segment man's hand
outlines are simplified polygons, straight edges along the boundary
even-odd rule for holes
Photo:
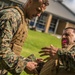
[[[52,45],[49,46],[51,47],[46,47],[42,48],[42,50],[38,53],[41,53],[40,57],[41,56],[50,55],[48,56],[53,57],[57,54],[58,48],[57,48]]]
[[[37,74],[38,73],[36,69],[37,65],[37,63],[35,62],[28,62],[25,69],[26,73],[31,74]]]

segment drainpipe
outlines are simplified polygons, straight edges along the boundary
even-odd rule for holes
[[[36,27],[36,25],[38,17],[36,17],[34,23],[33,27]]]
[[[58,18],[55,28],[54,33],[55,35],[58,27],[59,21],[59,20]]]

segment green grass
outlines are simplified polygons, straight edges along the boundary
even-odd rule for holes
[[[37,58],[40,57],[38,52],[40,51],[42,47],[46,46],[50,46],[50,44],[52,44],[56,47],[60,47],[59,48],[61,47],[60,41],[61,40],[56,37],[57,36],[52,36],[52,34],[48,34],[35,31],[33,31],[29,30],[28,34],[28,38],[27,38],[23,47],[23,49],[21,55],[25,57],[26,57],[31,54],[34,54]],[[22,72],[21,75],[29,75],[24,72]],[[9,75],[10,75],[10,74],[9,73]]]
[[[33,31],[29,30],[28,37],[23,47],[22,55],[24,56],[28,56],[29,54],[33,53],[38,57],[39,56],[38,51],[40,51],[42,47],[46,46],[50,46],[50,44],[52,44],[57,47],[61,47],[60,41],[61,40],[55,37],[56,36],[51,36],[51,34],[49,34],[38,32]],[[25,55],[25,53],[26,53],[26,54]]]

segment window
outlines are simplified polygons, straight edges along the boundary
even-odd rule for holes
[[[53,17],[49,28],[49,32],[54,32],[55,30],[56,25],[58,20],[56,17]]]

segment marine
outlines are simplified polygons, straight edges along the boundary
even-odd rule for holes
[[[20,75],[20,74],[23,70],[28,73],[31,74],[29,73],[35,74],[36,72],[35,68],[36,68],[38,63],[34,61],[31,60],[33,59],[23,57],[21,56],[20,55],[22,48],[23,45],[28,33],[26,19],[32,19],[33,17],[40,16],[42,12],[46,9],[46,6],[48,6],[48,0],[28,0],[21,6],[16,6],[4,8],[1,10],[0,11],[0,63],[1,75],[7,75],[7,72],[4,71],[6,70],[12,74],[13,75]],[[25,70],[27,69],[28,71]],[[35,8],[34,6],[35,4]]]

